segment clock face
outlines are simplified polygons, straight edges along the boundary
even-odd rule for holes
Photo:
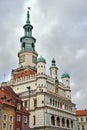
[[[25,58],[24,59],[24,55],[22,56],[20,56],[19,59],[19,63],[23,63]]]

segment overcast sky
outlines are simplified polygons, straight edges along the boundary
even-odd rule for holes
[[[47,74],[49,74],[49,69],[51,62],[52,58],[54,57],[56,61],[56,65],[57,65],[59,69],[58,72],[58,78],[61,82],[61,77],[62,73],[66,72],[70,74],[71,81],[72,99],[73,101],[76,105],[77,109],[87,109],[87,55],[87,0],[55,0],[13,0],[15,1],[9,0],[0,0],[0,82],[9,80],[9,78],[11,74],[11,70],[17,68],[18,66],[18,59],[17,54],[20,49],[20,37],[23,36],[23,25],[24,25],[26,21],[26,17],[27,7],[31,6],[30,15],[31,23],[34,27],[33,31],[33,35],[37,40],[36,45],[36,49],[39,54],[39,56],[41,55],[46,59],[47,65]]]

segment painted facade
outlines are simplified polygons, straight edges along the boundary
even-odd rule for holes
[[[46,61],[42,56],[38,58],[38,54],[35,49],[35,46],[36,40],[32,35],[32,31],[33,27],[30,22],[30,18],[29,9],[27,12],[27,19],[25,25],[23,26],[24,30],[24,36],[20,38],[21,45],[21,49],[18,53],[19,65],[17,69],[12,70],[11,76],[11,80],[7,83],[10,84],[12,88],[20,97],[23,101],[23,105],[28,109],[30,110],[30,129],[33,130],[40,130],[47,129],[52,130],[50,129],[57,130],[55,129],[60,130],[76,130],[76,106],[73,102],[72,104],[71,96],[70,81],[70,77],[68,73],[65,73],[61,76],[62,82],[59,81],[58,72],[58,67],[56,66],[56,62],[54,58],[52,59],[50,68],[50,75],[47,75],[46,72]]]
[[[4,86],[0,88],[0,130],[22,130],[26,129],[24,130],[29,130],[29,111],[28,111],[23,107],[21,99],[19,98],[17,94],[14,93],[12,89],[8,86]],[[25,116],[28,121],[26,125],[23,123],[25,119],[24,118]],[[18,117],[19,116],[21,117]]]

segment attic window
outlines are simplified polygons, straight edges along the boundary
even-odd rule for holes
[[[10,104],[12,102],[12,98],[11,98],[7,100]]]
[[[0,98],[5,101],[6,100],[6,96],[4,96],[2,97]]]

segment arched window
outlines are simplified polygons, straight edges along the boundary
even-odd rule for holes
[[[51,124],[54,125],[55,125],[55,117],[53,116],[51,116]]]
[[[28,27],[28,31],[29,33],[29,29]]]
[[[69,128],[69,120],[67,118],[67,128]]]
[[[57,126],[60,126],[60,118],[58,116],[56,122],[57,120],[56,124],[57,122]]]
[[[65,127],[65,121],[63,117],[62,120],[62,127]]]

